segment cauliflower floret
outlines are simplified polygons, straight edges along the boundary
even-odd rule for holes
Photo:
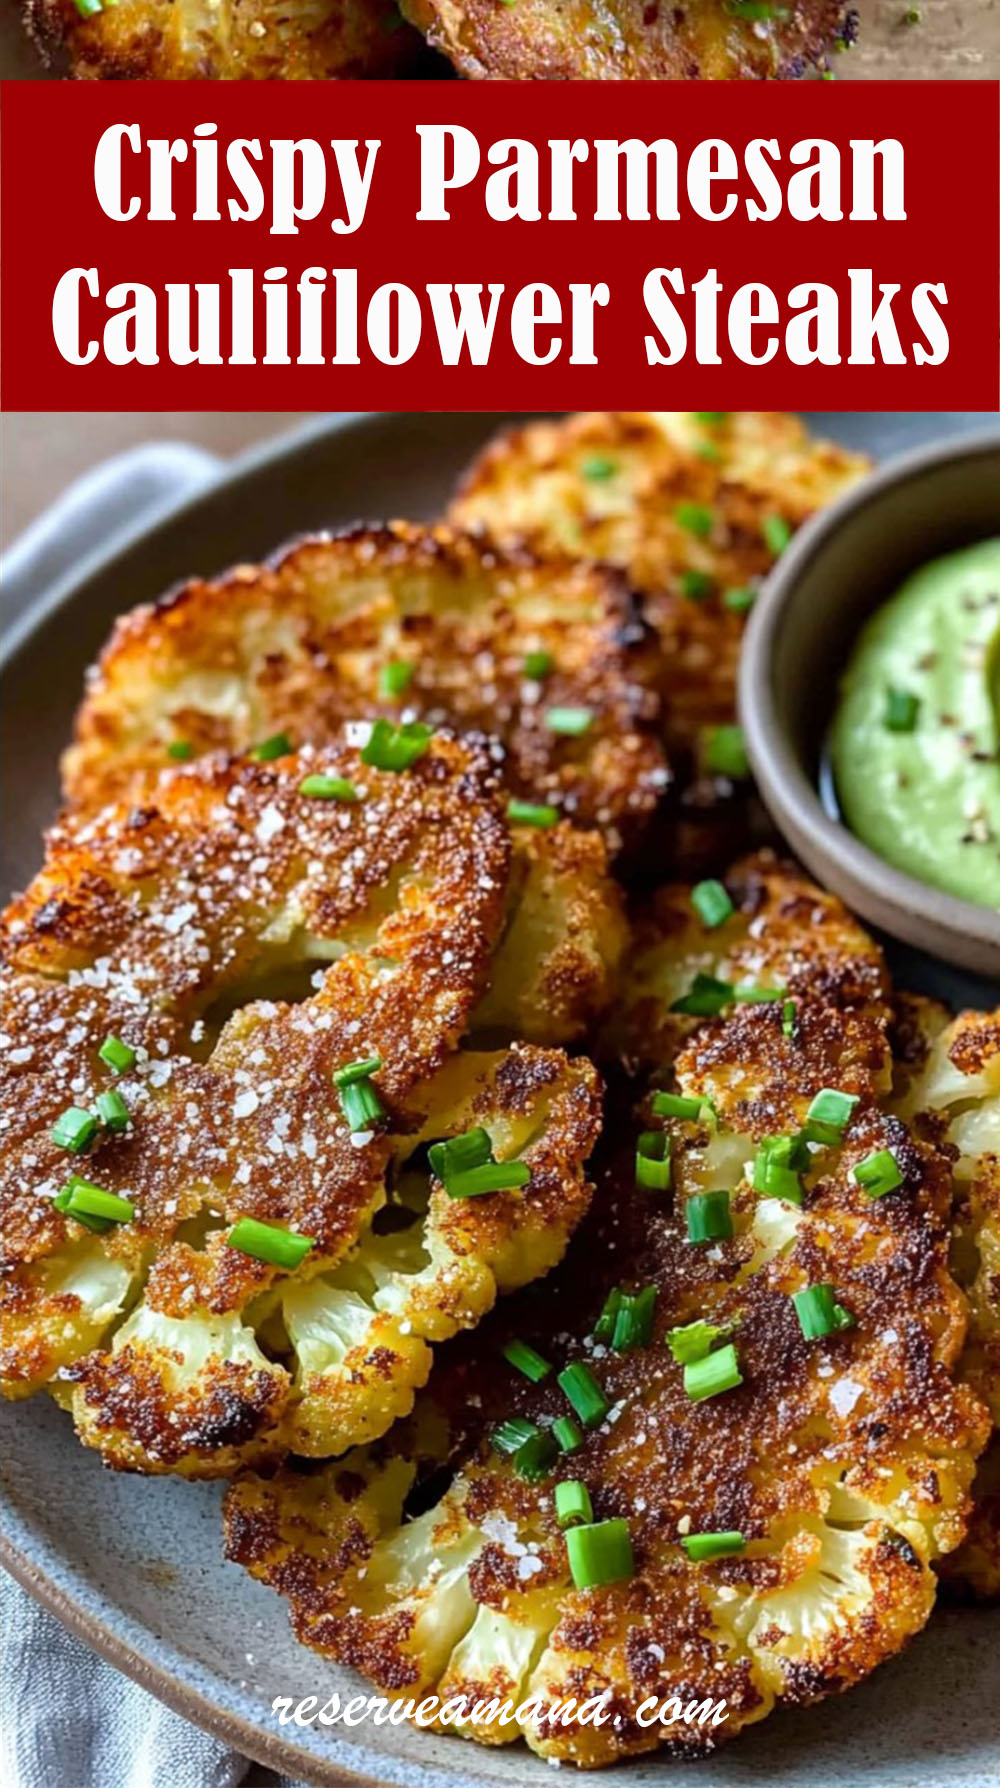
[[[794,900],[764,902],[756,942],[792,964],[802,959],[818,913],[850,946],[796,992],[799,1064],[790,1101],[770,1104],[778,1044],[766,1003],[703,1024],[721,1061],[741,1049],[741,1097],[715,1113],[706,1105],[700,1031],[690,1032],[675,1062],[680,1115],[613,1113],[593,1207],[541,1300],[515,1296],[442,1354],[418,1409],[433,1410],[449,1431],[432,1449],[408,1423],[306,1483],[289,1464],[271,1479],[243,1474],[227,1495],[227,1553],[288,1597],[301,1640],[362,1670],[386,1693],[553,1703],[607,1695],[613,1720],[528,1725],[523,1736],[541,1756],[595,1766],[666,1743],[683,1752],[707,1751],[781,1702],[805,1703],[858,1682],[926,1623],[935,1594],[934,1562],[963,1539],[975,1462],[990,1427],[985,1409],[956,1373],[965,1333],[964,1303],[948,1271],[950,1158],[885,1108],[888,984],[874,945],[863,950],[845,915],[800,882]],[[590,1586],[575,1571],[554,1503],[557,1482],[584,1485],[596,1522],[626,1522],[630,1549],[611,1581]],[[781,1193],[755,1189],[758,1152],[771,1124],[802,1123],[804,1099],[850,1084],[856,1089],[837,1136],[811,1137]],[[635,1135],[660,1122],[670,1140],[648,1160],[670,1159],[671,1188],[635,1184]],[[571,1413],[564,1371],[588,1372],[599,1402],[573,1405],[581,1434],[568,1455],[553,1424]],[[843,1024],[845,989],[857,985],[857,1011],[872,1025],[870,1074],[858,1075],[858,1030]],[[873,1197],[854,1170],[891,1153],[901,1183]],[[510,1742],[517,1724],[477,1723],[466,1706],[459,1728],[480,1742]],[[815,1332],[798,1301],[809,1288],[826,1288],[826,1317]],[[692,1369],[718,1351],[720,1378],[704,1397]],[[721,1197],[727,1220],[704,1235],[706,1192]],[[736,1536],[715,1558],[687,1546],[706,1534]],[[722,1722],[685,1722],[683,1708],[722,1703]],[[645,1293],[647,1316],[620,1322],[623,1298]],[[543,1361],[522,1374],[516,1341]],[[444,1493],[434,1488],[443,1463],[455,1474]],[[673,1714],[672,1724],[649,1718],[650,1705]],[[509,1422],[532,1424],[509,1440]],[[507,1450],[528,1434],[527,1454]],[[399,1494],[382,1494],[390,1471]]]
[[[67,798],[90,807],[130,787],[137,773],[161,765],[170,741],[180,734],[195,750],[241,750],[282,730],[294,742],[326,743],[349,720],[407,716],[499,738],[503,779],[510,795],[535,806],[552,804],[577,825],[598,827],[612,851],[640,837],[669,780],[658,738],[659,698],[653,687],[652,641],[623,578],[611,570],[574,561],[540,566],[524,551],[505,552],[449,528],[395,524],[300,542],[266,568],[242,567],[216,583],[192,582],[159,606],[139,608],[119,621],[87,688],[62,770]]]
[[[505,908],[510,841],[491,765],[480,750],[440,733],[421,741],[423,750],[405,773],[372,768],[348,745],[258,764],[214,758],[164,774],[126,803],[62,822],[49,837],[45,868],[4,916],[6,1025],[3,1177],[5,1394],[19,1395],[71,1370],[85,1436],[124,1462],[163,1470],[182,1464],[166,1350],[140,1339],[120,1341],[115,1358],[93,1352],[137,1295],[162,1318],[229,1318],[269,1288],[278,1268],[225,1245],[232,1224],[244,1216],[311,1238],[305,1271],[337,1266],[382,1201],[397,1127],[412,1095],[453,1050],[485,987]],[[372,1059],[376,1114],[367,1128],[349,1120],[332,1076],[365,1057]],[[213,1452],[228,1456],[214,1404],[183,1468],[214,1470]],[[79,1184],[119,1205],[92,1223],[63,1211],[64,1199]],[[298,975],[298,1001],[260,996],[269,980]],[[260,1422],[270,1424],[279,1372],[270,1371]],[[144,1396],[126,1394],[129,1363],[143,1370]],[[162,1444],[152,1442],[153,1410],[163,1416]],[[110,1038],[118,1053],[118,1068],[101,1053]],[[245,1439],[246,1413],[235,1410],[233,1426]]]

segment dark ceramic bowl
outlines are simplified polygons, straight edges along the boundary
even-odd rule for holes
[[[779,562],[758,600],[747,634],[741,664],[740,703],[749,756],[764,800],[779,828],[809,870],[864,918],[892,936],[956,965],[1000,980],[1000,914],[928,886],[890,865],[852,835],[826,806],[820,793],[823,747],[834,709],[840,675],[860,627],[875,608],[892,595],[907,575],[938,555],[1000,533],[1000,429],[921,450],[889,462],[803,528]]]

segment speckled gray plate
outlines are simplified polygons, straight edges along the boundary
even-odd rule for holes
[[[319,1695],[355,1681],[293,1643],[280,1600],[221,1559],[217,1486],[115,1476],[75,1442],[68,1419],[44,1398],[0,1409],[0,1451],[6,1500],[0,1534],[0,1561],[81,1637],[164,1700],[244,1752],[315,1785],[370,1781],[436,1788],[552,1781],[548,1768],[517,1747],[496,1751],[396,1728],[280,1728],[269,1712],[273,1697]],[[478,415],[381,415],[324,420],[253,456],[171,512],[113,535],[8,631],[3,660],[2,768],[6,831],[1,872],[3,893],[23,883],[39,862],[38,833],[54,811],[57,755],[67,735],[83,669],[117,613],[191,571],[212,572],[235,560],[260,556],[303,529],[399,514],[417,518],[435,513],[463,461],[503,418]],[[995,1788],[1000,1772],[996,1704],[1000,1612],[942,1610],[909,1650],[850,1695],[803,1713],[777,1714],[707,1765],[668,1764],[661,1756],[627,1766],[631,1783],[668,1779],[677,1788],[733,1788],[765,1782],[789,1788]],[[822,415],[808,418],[818,429],[880,456],[982,422],[982,416]],[[987,989],[944,975],[925,959],[909,960],[907,978],[954,1000],[988,997]]]

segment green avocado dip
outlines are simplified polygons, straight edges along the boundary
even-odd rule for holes
[[[831,757],[840,811],[849,828],[884,859],[922,881],[978,904],[1000,909],[1000,538],[983,542],[930,563],[910,577],[896,595],[879,608],[858,637],[843,680],[831,737]]]

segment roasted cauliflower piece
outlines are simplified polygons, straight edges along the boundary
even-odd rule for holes
[[[492,768],[484,752],[444,734],[421,736],[419,754],[405,771],[374,768],[351,746],[306,751],[268,764],[214,757],[164,773],[92,817],[66,818],[49,836],[44,869],[5,913],[4,1391],[19,1396],[72,1372],[79,1427],[116,1462],[153,1469],[230,1470],[288,1395],[285,1370],[260,1356],[238,1315],[275,1280],[275,1267],[226,1245],[230,1225],[245,1216],[312,1238],[307,1270],[335,1267],[383,1200],[394,1126],[408,1121],[408,1099],[452,1053],[484,989],[505,913],[510,842]],[[354,1118],[331,1075],[368,1058],[372,1122]],[[79,1180],[126,1203],[84,1225],[60,1207]],[[137,1298],[111,1352],[93,1350]]]
[[[503,10],[487,0],[404,0],[403,12],[465,77],[501,79],[747,79],[799,77],[820,63],[849,26],[844,0],[803,0],[765,12],[742,13],[726,0],[704,0],[685,10],[653,10],[635,0],[618,0],[611,6],[587,0],[556,4],[554,0],[524,0]]]
[[[643,829],[669,781],[660,746],[651,642],[620,574],[570,561],[540,565],[526,552],[504,553],[453,530],[397,524],[299,543],[270,568],[241,568],[216,583],[194,582],[119,621],[91,680],[63,766],[69,800],[89,807],[126,787],[137,771],[158,767],[178,736],[199,752],[220,747],[238,751],[282,731],[294,742],[322,742],[349,720],[404,716],[497,736],[504,747],[504,779],[511,797],[599,828],[613,849]]]
[[[781,1703],[805,1704],[858,1682],[926,1623],[935,1595],[934,1561],[962,1540],[975,1461],[989,1430],[986,1410],[956,1372],[965,1334],[965,1304],[948,1271],[951,1166],[947,1152],[886,1109],[887,982],[876,951],[827,897],[796,882],[794,903],[775,899],[777,871],[769,871],[771,899],[758,906],[756,940],[769,965],[807,956],[816,909],[826,914],[826,969],[798,992],[796,1032],[780,1044],[803,1054],[783,1102],[774,1103],[775,1023],[768,1001],[705,1018],[660,1062],[659,1085],[673,1081],[673,1107],[615,1114],[592,1208],[543,1299],[516,1296],[442,1354],[414,1422],[306,1478],[289,1462],[272,1476],[242,1473],[226,1496],[227,1554],[287,1597],[299,1639],[364,1673],[389,1696],[466,1698],[445,1724],[485,1743],[522,1736],[541,1756],[593,1767],[666,1744],[676,1755],[709,1750]],[[741,1060],[740,1097],[709,1104],[704,1066],[710,1038],[715,1060]],[[843,1011],[862,964],[857,1006],[871,1026],[872,1064],[865,1073]],[[556,1485],[571,1482],[591,1534],[566,1538],[557,1513]],[[758,1178],[778,1131],[799,1139],[786,1182]],[[504,1724],[498,1710],[529,1700],[561,1709],[559,1720]],[[676,979],[691,983],[701,952],[678,927]],[[866,1164],[888,1154],[895,1167],[875,1196]],[[822,1122],[809,1112],[818,1094],[847,1091]],[[604,1696],[603,1724],[565,1713]],[[721,1706],[721,1719],[685,1722],[683,1709]],[[658,1175],[638,1172],[636,1146],[648,1162],[669,1163]],[[445,1492],[434,1489],[444,1462],[455,1474]],[[525,1344],[544,1362],[519,1370]]]
[[[172,79],[302,80],[386,78],[428,72],[433,62],[422,39],[388,3],[365,4],[365,0],[214,0],[108,0],[85,18],[72,0],[25,0],[26,26],[46,56],[68,60],[70,74],[77,79]]]
[[[730,857],[747,839],[747,785],[719,752],[716,728],[734,722],[736,674],[743,629],[757,586],[797,526],[859,478],[868,466],[861,456],[810,437],[798,418],[778,413],[604,412],[531,423],[502,433],[472,462],[450,507],[448,516],[458,527],[481,528],[504,545],[519,544],[540,555],[573,555],[604,562],[624,572],[657,636],[666,743],[677,785],[680,854],[685,871]]]
[[[916,1126],[943,1140],[955,1152],[952,1269],[969,1302],[969,1329],[961,1361],[961,1372],[990,1409],[995,1429],[1000,1430],[1000,1013],[965,1012],[952,1021],[944,1009],[926,1000],[908,999],[903,1006],[901,1028],[908,1045],[900,1080],[900,1108]],[[942,1562],[941,1571],[948,1586],[985,1600],[1000,1598],[1000,1435],[996,1434],[982,1460],[973,1487],[975,1506],[966,1541]]]

